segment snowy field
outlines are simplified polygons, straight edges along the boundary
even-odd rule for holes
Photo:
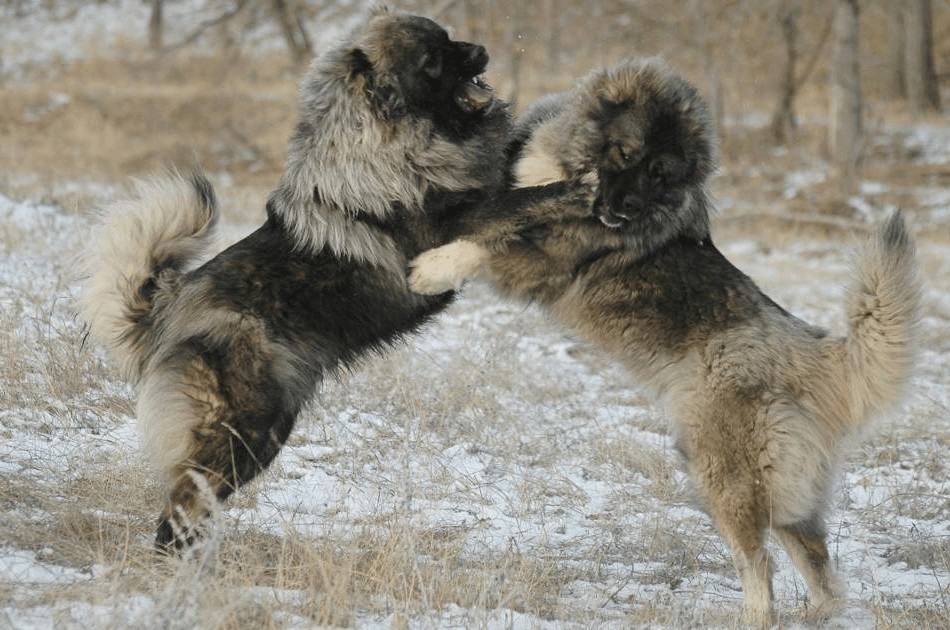
[[[151,549],[161,490],[138,450],[133,394],[74,315],[74,258],[83,248],[89,208],[120,194],[127,174],[167,158],[179,140],[190,158],[198,138],[215,137],[205,159],[248,149],[254,168],[283,154],[263,144],[283,114],[269,99],[293,99],[291,85],[243,83],[207,102],[208,84],[157,80],[156,87],[137,82],[153,68],[138,58],[116,82],[112,63],[142,45],[127,34],[143,37],[148,6],[140,0],[104,3],[5,3],[0,12],[0,125],[0,180],[0,628],[375,628],[736,628],[742,590],[726,548],[706,516],[696,509],[662,417],[628,375],[533,308],[502,300],[476,283],[422,335],[324,386],[269,472],[237,494],[215,518],[214,534],[186,561],[160,559]],[[713,232],[721,249],[780,303],[805,319],[842,334],[852,228],[877,221],[899,204],[916,231],[925,284],[922,353],[906,404],[848,452],[830,512],[831,553],[848,591],[848,603],[826,628],[950,628],[950,127],[945,114],[922,121],[874,121],[863,182],[841,200],[826,163],[806,143],[790,149],[753,147],[769,116],[757,110],[728,117],[729,132],[754,139],[737,144],[713,185],[722,215]],[[804,583],[777,546],[776,603],[782,627],[809,627]],[[211,170],[229,218],[253,216],[227,202],[267,194],[237,189],[277,182],[265,172],[254,181],[223,159]],[[168,39],[173,45],[224,5],[184,0],[168,3]],[[242,35],[247,54],[281,52],[284,46],[274,25],[264,22]],[[345,26],[343,18],[313,25],[317,49]],[[73,7],[32,17],[12,19],[17,5]],[[99,55],[98,59],[71,83],[68,63]],[[154,139],[176,129],[162,126],[165,110],[174,111],[181,138]],[[230,223],[223,229],[232,241],[256,226]],[[214,109],[235,128],[211,129]],[[789,229],[789,219],[816,222],[818,229]],[[802,115],[806,135],[825,122]],[[195,49],[212,55],[213,42],[201,38]],[[229,101],[245,102],[247,109],[228,109]],[[276,117],[251,118],[250,109]]]
[[[456,305],[410,344],[325,387],[270,471],[240,494],[218,518],[216,533],[191,562],[162,561],[149,551],[160,495],[138,452],[131,390],[117,378],[72,312],[71,257],[81,249],[85,219],[46,204],[0,199],[0,628],[242,627],[251,618],[258,627],[310,627],[313,623],[370,627],[584,627],[649,625],[733,627],[742,592],[726,549],[707,518],[695,508],[662,419],[628,377],[533,309],[499,300],[486,286],[470,285]],[[912,396],[897,414],[850,453],[830,517],[833,559],[848,586],[848,605],[831,627],[941,627],[950,608],[950,332],[950,245],[923,241],[919,251],[926,278],[924,342]],[[790,310],[836,332],[843,332],[843,288],[850,270],[841,242],[789,238],[781,245],[744,237],[721,243],[725,253]],[[804,623],[806,589],[777,548],[776,602],[786,624]],[[251,227],[226,226],[231,239]]]

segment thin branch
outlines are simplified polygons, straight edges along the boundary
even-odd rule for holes
[[[161,53],[166,53],[189,45],[197,41],[206,30],[223,23],[238,15],[244,8],[247,4],[247,0],[236,0],[235,6],[231,9],[215,17],[200,23],[197,28],[180,42],[166,46],[161,49]]]
[[[814,49],[813,54],[805,66],[803,72],[795,82],[793,90],[796,94],[806,81],[815,68],[830,34],[832,29],[833,19],[829,18],[826,22],[818,42]]]
[[[690,37],[681,33],[681,29],[678,24],[672,24],[651,16],[637,7],[628,4],[626,6],[628,12],[633,14],[638,21],[657,28],[668,34],[680,44],[687,48],[701,52],[702,48]]]
[[[437,20],[445,13],[455,5],[459,0],[443,0],[433,8],[430,13],[432,19]]]

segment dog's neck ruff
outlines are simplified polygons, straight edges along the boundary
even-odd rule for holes
[[[709,239],[709,210],[710,202],[704,189],[698,189],[686,193],[684,201],[672,219],[666,219],[657,229],[625,234],[625,248],[637,259],[646,257],[660,250],[673,241],[682,238],[694,240],[699,243]]]
[[[297,251],[315,254],[327,251],[338,257],[384,268],[398,274],[404,274],[406,260],[393,239],[380,228],[375,220],[363,221],[357,216],[318,202],[313,199],[300,205],[292,205],[286,197],[285,189],[279,189],[272,194],[268,207],[288,233]]]
[[[427,195],[433,190],[456,191],[489,187],[496,182],[486,181],[486,172],[496,169],[501,179],[501,143],[497,139],[506,135],[508,127],[507,109],[498,107],[479,122],[482,131],[460,142],[441,135],[431,120],[407,115],[395,120],[384,118],[367,98],[361,82],[350,79],[346,45],[317,58],[300,88],[300,119],[288,145],[287,167],[277,190],[271,197],[273,211],[286,226],[299,250],[315,252],[328,248],[336,254],[403,271],[405,260],[395,243],[373,220],[385,222],[397,206],[409,212],[422,212]]]

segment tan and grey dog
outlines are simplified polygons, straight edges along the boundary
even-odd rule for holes
[[[429,19],[380,9],[348,38],[315,60],[300,88],[300,117],[289,143],[286,172],[267,202],[267,219],[258,230],[193,270],[195,260],[208,250],[218,214],[214,192],[204,176],[168,176],[140,183],[133,198],[115,203],[106,213],[86,262],[87,276],[81,298],[82,313],[139,388],[137,412],[147,452],[166,477],[167,498],[159,519],[155,543],[162,549],[180,548],[194,541],[211,500],[224,499],[270,464],[288,437],[299,413],[326,376],[359,363],[416,330],[451,302],[452,296],[425,297],[409,291],[405,275],[406,263],[423,250],[450,241],[456,215],[476,209],[511,213],[521,201],[493,194],[503,187],[505,146],[511,126],[507,108],[480,79],[489,58],[483,46],[451,40],[444,29]],[[570,198],[563,186],[552,186],[548,199]],[[546,192],[537,191],[528,197],[536,203]]]
[[[528,212],[489,223],[458,241],[417,257],[409,285],[426,294],[457,287],[463,279],[483,271],[505,294],[539,301],[565,323],[624,363],[640,382],[648,384],[672,420],[674,438],[705,506],[730,548],[743,585],[745,619],[759,626],[772,620],[771,562],[766,549],[767,532],[776,535],[807,582],[814,607],[825,611],[842,593],[833,573],[826,543],[825,517],[836,468],[850,436],[898,401],[911,373],[920,290],[914,248],[899,212],[887,219],[858,254],[847,310],[848,336],[839,339],[790,315],[718,252],[709,235],[706,181],[714,168],[713,133],[705,105],[693,87],[656,60],[632,60],[590,75],[571,93],[543,100],[517,122],[514,173],[518,186],[596,176],[598,191],[593,216],[549,214],[546,222]]]

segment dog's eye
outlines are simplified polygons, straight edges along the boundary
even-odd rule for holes
[[[432,53],[424,53],[420,60],[420,69],[432,78],[437,78],[441,75],[443,62],[441,51],[436,51]]]
[[[649,172],[652,179],[659,182],[670,182],[681,178],[684,174],[686,164],[680,159],[674,156],[664,155],[650,161]]]
[[[624,167],[628,167],[637,163],[641,158],[641,152],[631,147],[622,145],[617,145],[617,151]]]

